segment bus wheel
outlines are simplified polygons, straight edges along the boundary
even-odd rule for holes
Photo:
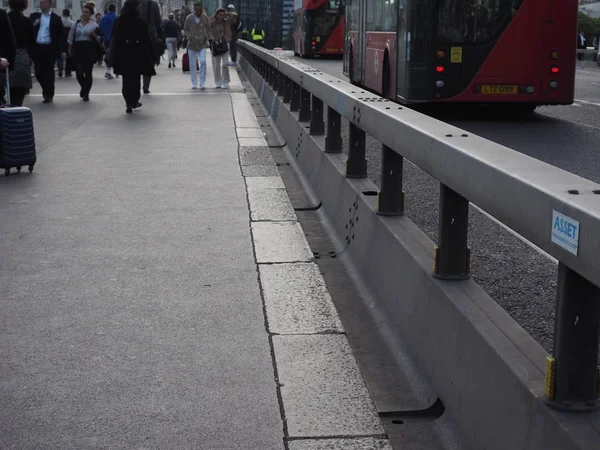
[[[387,52],[384,58],[383,68],[382,81],[382,96],[386,99],[390,99],[390,70],[388,57]]]

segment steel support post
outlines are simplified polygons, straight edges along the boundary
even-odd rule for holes
[[[439,222],[438,240],[439,244],[435,249],[434,268],[434,277],[450,280],[459,280],[468,278],[470,270],[470,254],[467,244],[468,221],[469,201],[442,183],[440,183]]]
[[[301,90],[300,86],[296,83],[292,81],[292,91],[290,107],[290,111],[295,112],[299,111],[300,107],[301,99]]]
[[[342,153],[342,148],[341,123],[342,122],[341,115],[331,107],[328,107],[327,122],[327,133],[325,145],[325,152],[330,153]]]
[[[310,126],[310,135],[325,135],[324,113],[323,108],[324,108],[323,101],[314,95],[312,95],[312,104]]]
[[[301,97],[299,117],[299,122],[306,122],[310,121],[311,117],[311,95],[309,91],[301,87]]]
[[[273,91],[277,94],[278,94],[280,87],[280,73],[278,69],[274,67],[273,68]]]
[[[365,178],[367,174],[366,145],[366,133],[354,124],[350,123],[349,142],[349,152],[348,159],[346,163],[346,177],[351,178]]]
[[[378,196],[378,214],[387,216],[402,215],[404,212],[404,193],[402,189],[403,179],[403,157],[382,143],[381,189]]]
[[[546,373],[547,400],[550,405],[558,409],[569,411],[584,411],[596,409],[600,406],[598,402],[598,354],[600,334],[600,289],[564,264],[559,262],[553,357],[548,357],[556,363],[547,370],[555,369],[555,373]]]
[[[292,96],[292,84],[291,80],[286,76],[283,76],[284,91],[283,92],[283,103],[288,104],[286,103],[290,103]]]

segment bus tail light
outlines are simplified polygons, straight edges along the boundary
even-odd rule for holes
[[[549,87],[553,89],[559,88],[558,87],[558,82],[555,80],[553,80],[549,82]]]
[[[551,66],[550,69],[550,73],[554,74],[558,74],[559,72],[559,67],[555,66]]]
[[[443,73],[445,70],[444,66],[437,66],[436,68],[436,72],[441,73]]]
[[[437,53],[438,58],[444,58],[446,54],[444,50],[438,50]]]
[[[550,59],[555,60],[557,60],[559,58],[559,54],[557,50],[552,50],[550,54]]]
[[[443,88],[445,86],[445,82],[442,80],[437,80],[436,83],[436,87],[441,88]]]

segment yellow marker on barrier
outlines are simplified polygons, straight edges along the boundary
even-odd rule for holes
[[[546,361],[545,384],[545,396],[550,400],[554,400],[555,396],[555,385],[556,363],[556,359],[551,356],[547,356]]]
[[[439,246],[435,245],[434,248],[433,270],[434,275],[439,273]]]

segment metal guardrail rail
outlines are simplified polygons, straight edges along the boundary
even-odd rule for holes
[[[592,49],[577,49],[577,67],[583,69],[590,66],[592,67],[599,66],[600,68],[600,60],[597,58],[598,50]]]
[[[433,276],[448,281],[469,278],[470,265],[467,238],[469,201],[478,206],[559,261],[556,317],[553,356],[547,358],[546,395],[548,404],[557,409],[569,411],[592,410],[598,408],[598,352],[600,333],[600,196],[600,185],[384,99],[294,60],[245,42],[240,44],[243,56],[292,110],[298,112],[300,121],[310,122],[310,134],[326,136],[325,152],[342,153],[341,118],[348,119],[350,127],[346,176],[356,178],[367,177],[366,133],[382,143],[382,163],[378,213],[384,215],[401,215],[404,210],[402,163],[405,157],[440,182],[439,241],[435,249]],[[324,121],[324,106],[328,108],[327,125]]]

